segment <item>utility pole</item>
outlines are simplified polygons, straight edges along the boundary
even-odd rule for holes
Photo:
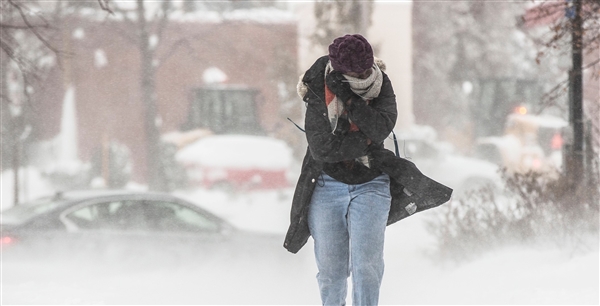
[[[584,149],[583,151],[584,137],[583,106],[583,87],[582,70],[583,60],[582,47],[582,38],[583,34],[582,29],[582,0],[571,0],[570,8],[572,16],[571,20],[572,32],[572,69],[570,73],[569,117],[570,124],[573,132],[572,145],[569,153],[570,155],[567,171],[571,183],[580,183],[584,175]]]

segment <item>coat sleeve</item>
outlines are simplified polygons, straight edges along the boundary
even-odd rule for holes
[[[366,155],[368,146],[367,137],[362,131],[350,132],[346,134],[333,134],[331,128],[327,113],[327,109],[324,101],[320,101],[320,97],[316,96],[304,100],[308,102],[305,121],[305,125],[306,135],[311,154],[315,160],[330,163],[338,162],[346,160],[351,160]]]
[[[371,139],[373,143],[382,143],[390,134],[394,127],[397,119],[397,113],[396,98],[390,81],[387,75],[383,72],[383,80],[380,95],[368,104],[363,100],[359,98],[354,98],[348,107],[349,113],[349,117],[367,137]]]

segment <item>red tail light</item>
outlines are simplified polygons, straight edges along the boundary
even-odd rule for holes
[[[557,134],[554,134],[551,140],[551,148],[555,150],[558,150],[562,148],[563,144],[563,139],[560,133],[555,133]]]
[[[0,244],[3,246],[9,245],[14,243],[15,241],[15,239],[9,236],[2,236],[0,239]]]

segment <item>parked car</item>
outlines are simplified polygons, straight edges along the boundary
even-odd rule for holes
[[[555,177],[561,169],[562,165],[563,130],[568,126],[567,122],[561,118],[549,115],[532,115],[515,113],[508,116],[506,120],[506,128],[502,136],[481,137],[477,141],[476,152],[477,156],[495,163],[502,167],[506,168],[509,173],[519,173],[536,172]]]
[[[448,143],[440,142],[434,129],[428,126],[412,126],[410,129],[396,133],[397,135],[400,156],[405,158],[415,163],[418,168],[426,175],[433,179],[454,189],[454,197],[459,196],[468,191],[477,190],[485,186],[488,186],[496,190],[501,190],[503,186],[498,166],[490,162],[480,159],[464,156],[455,152],[453,147]],[[392,149],[393,145],[389,140],[385,146]]]
[[[227,256],[244,256],[251,257],[254,251],[260,252],[271,251],[270,257],[280,248],[281,237],[248,233],[236,229],[225,221],[196,205],[169,194],[150,192],[122,191],[82,191],[59,193],[1,211],[2,242],[2,253],[5,259],[26,256],[30,258],[68,258],[121,259],[126,258],[138,261],[153,258],[190,258],[194,260]]]
[[[190,180],[193,185],[209,188],[220,187],[249,190],[256,189],[273,189],[289,187],[288,173],[293,159],[292,149],[282,140],[263,136],[237,135],[215,135],[200,139],[184,147],[176,154],[176,158],[186,169]]]
[[[261,304],[283,304],[282,296],[294,297],[299,283],[289,275],[313,275],[309,252],[292,256],[282,247],[283,235],[252,233],[236,229],[227,222],[196,206],[202,199],[191,203],[167,194],[123,191],[86,192],[61,193],[1,211],[2,299],[9,304],[140,304],[144,305],[165,304],[244,304],[248,296],[258,298]],[[279,295],[274,297],[267,295],[276,287]]]

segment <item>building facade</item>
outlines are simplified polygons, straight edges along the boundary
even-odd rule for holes
[[[294,93],[297,70],[297,29],[295,21],[286,16],[268,21],[246,18],[226,20],[176,19],[169,21],[164,28],[160,39],[152,34],[148,39],[154,55],[153,61],[157,115],[155,122],[161,134],[199,129],[205,129],[217,134],[238,133],[265,135],[285,138],[287,133],[282,124],[288,116],[294,117],[298,108],[288,107]],[[130,23],[116,18],[100,21],[78,17],[65,23],[60,40],[64,54],[44,80],[41,87],[35,90],[35,103],[33,137],[38,142],[49,141],[61,134],[61,121],[67,93],[71,90],[75,106],[78,155],[83,162],[88,162],[108,142],[117,142],[124,145],[130,150],[133,163],[133,180],[142,182],[146,180],[145,108],[141,90],[141,56],[136,28]],[[39,154],[45,156],[46,162],[55,157],[47,151]]]

